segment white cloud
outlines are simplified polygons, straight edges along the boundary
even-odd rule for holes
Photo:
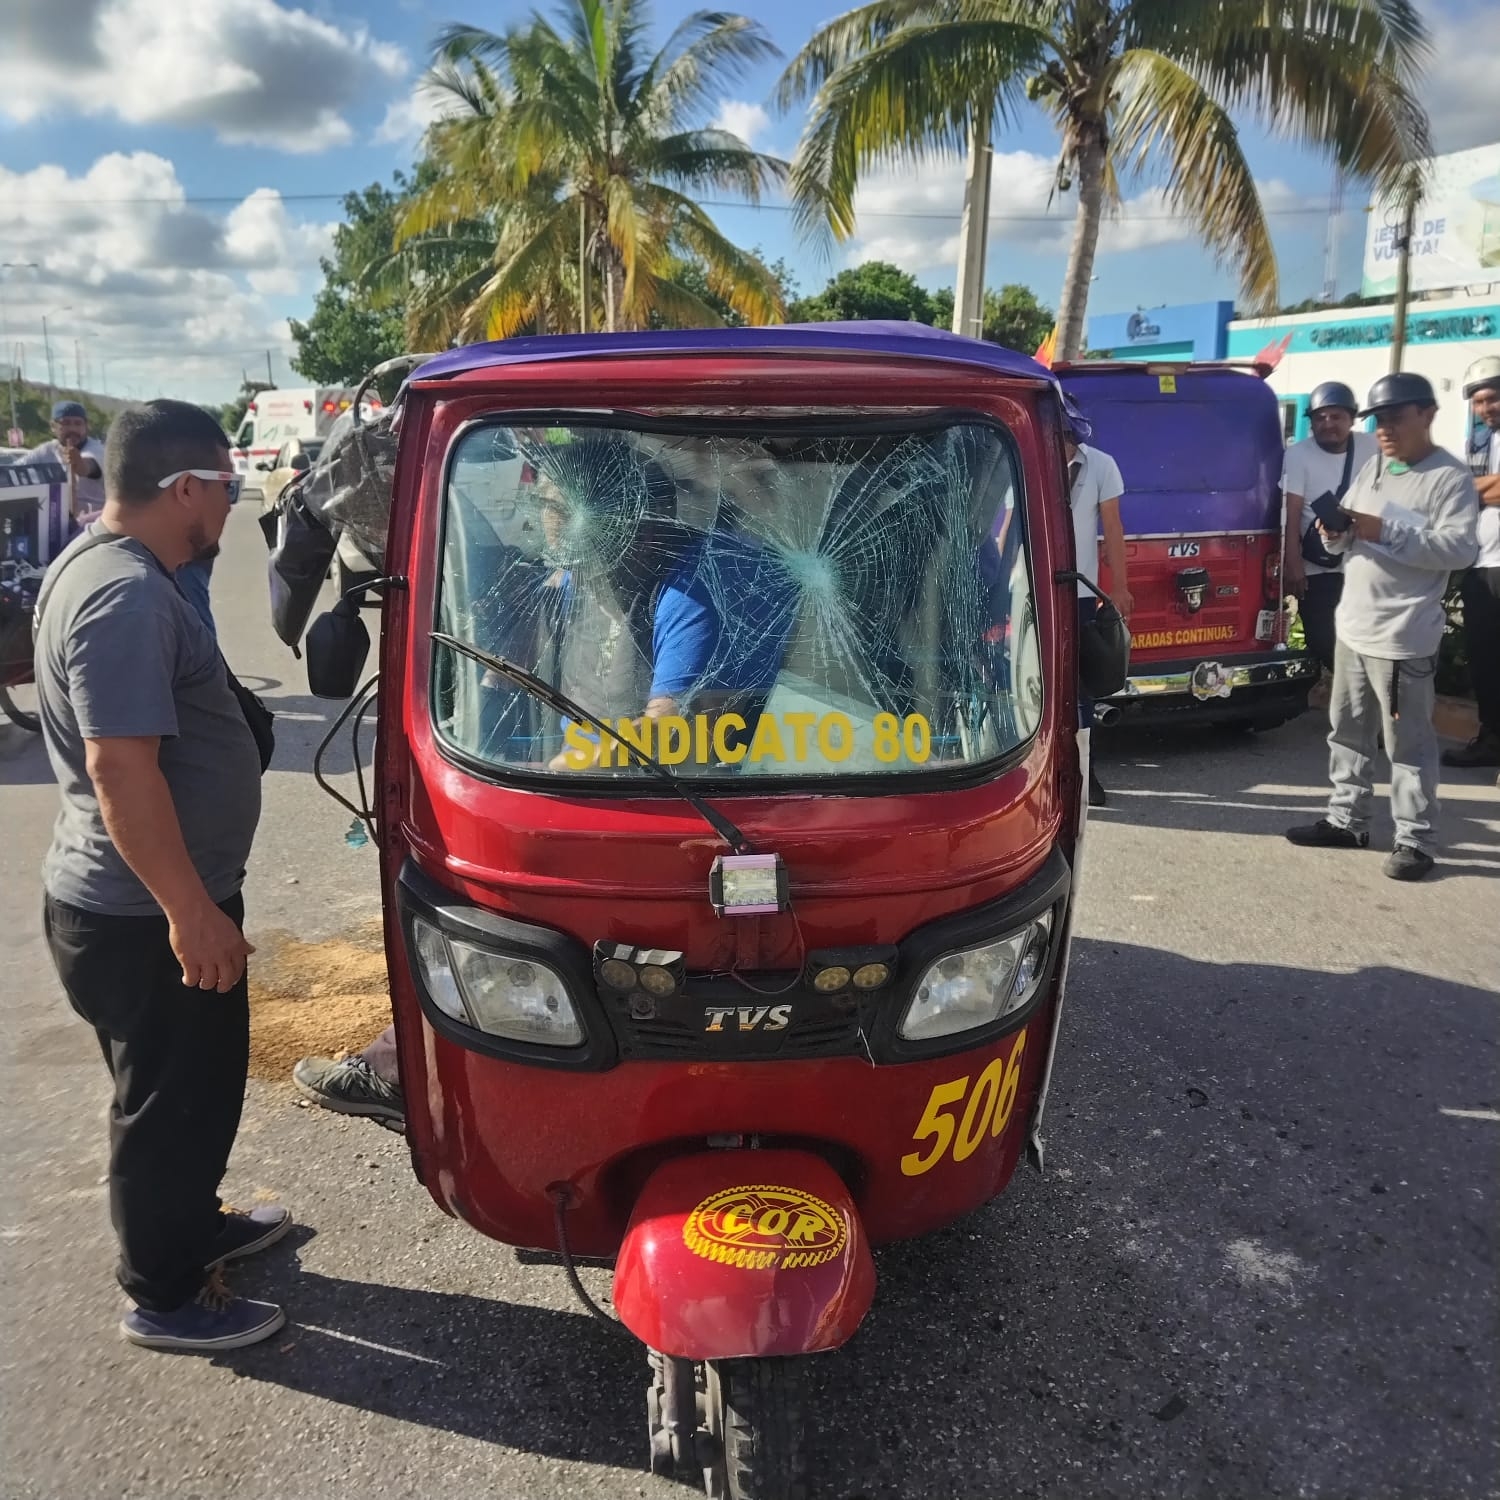
[[[19,0],[20,17],[7,17],[7,80],[0,92],[0,113],[22,124],[59,113],[110,114],[135,125],[163,124],[210,130],[224,143],[270,145],[289,152],[316,152],[354,138],[344,111],[368,92],[404,75],[409,63],[399,48],[372,38],[363,25],[345,28],[271,0]]]
[[[713,123],[713,128],[724,130],[736,135],[748,145],[754,146],[759,138],[770,128],[771,122],[769,114],[763,106],[755,102],[739,100],[728,100],[723,102]]]
[[[851,247],[851,263],[886,259],[914,272],[953,268],[957,260],[966,163],[956,158],[938,158],[915,168],[873,174],[861,184],[856,197],[856,214],[862,230]],[[1076,210],[1076,194],[1054,194],[1055,158],[1024,151],[995,153],[992,176],[990,242],[1022,245],[1036,252],[1062,252],[1070,245]],[[1191,238],[1191,225],[1171,212],[1162,189],[1149,188],[1124,202],[1119,216],[1107,215],[1100,234],[1099,253],[1105,256]]]
[[[50,164],[19,174],[0,167],[0,201],[7,205],[6,260],[37,263],[35,270],[16,265],[4,273],[4,359],[8,363],[18,342],[28,376],[45,376],[41,315],[47,313],[55,356],[63,354],[73,382],[74,340],[79,340],[96,372],[107,362],[110,393],[173,394],[204,400],[225,399],[238,385],[242,366],[262,364],[266,348],[281,356],[278,374],[287,379],[288,329],[269,299],[308,292],[316,281],[318,257],[328,250],[334,225],[296,222],[277,192],[261,188],[219,217],[188,204],[172,163],[154,154],[104,155],[79,177]]]
[[[1420,96],[1429,112],[1435,148],[1442,154],[1494,143],[1500,136],[1500,109],[1497,105],[1496,59],[1500,57],[1500,10],[1490,3],[1474,7],[1462,18],[1438,15],[1431,19],[1433,49]]]
[[[375,141],[384,144],[403,144],[415,147],[428,127],[458,110],[458,102],[444,91],[433,89],[420,78],[408,92],[391,102],[375,134]]]

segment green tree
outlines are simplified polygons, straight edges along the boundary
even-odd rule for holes
[[[1276,260],[1266,219],[1231,110],[1276,134],[1296,139],[1382,190],[1410,190],[1414,164],[1429,154],[1428,127],[1417,94],[1421,64],[1430,46],[1415,0],[916,0],[874,0],[826,25],[791,63],[779,86],[782,107],[813,101],[790,177],[800,224],[846,238],[854,232],[854,196],[861,171],[963,149],[971,138],[986,142],[1029,98],[1050,112],[1061,140],[1057,188],[1078,187],[1078,214],[1058,313],[1060,358],[1075,357],[1082,344],[1087,297],[1103,213],[1120,202],[1122,176],[1156,175],[1164,182],[1168,207],[1190,219],[1219,259],[1236,267],[1247,304],[1269,314],[1278,303]]]
[[[428,150],[439,180],[416,200],[398,229],[403,246],[455,226],[485,222],[494,238],[489,274],[476,286],[473,276],[452,278],[465,302],[461,332],[503,338],[530,326],[642,327],[653,320],[676,326],[719,321],[711,304],[671,278],[672,267],[697,263],[714,295],[750,322],[778,321],[784,312],[776,279],[760,259],[729,242],[697,200],[712,193],[732,193],[754,203],[785,178],[786,163],[754,151],[733,133],[697,123],[747,68],[778,55],[762,25],[743,16],[703,11],[684,19],[658,53],[648,50],[649,10],[644,0],[564,0],[555,10],[558,26],[539,14],[503,35],[459,24],[444,31],[426,82],[447,115],[429,130]]]
[[[298,351],[291,362],[298,373],[315,384],[345,384],[357,382],[371,367],[406,350],[404,300],[399,296],[376,299],[369,281],[370,269],[389,257],[398,219],[416,185],[402,173],[397,173],[392,187],[376,184],[344,197],[344,220],[335,231],[331,257],[321,260],[325,283],[316,296],[312,313],[305,323],[293,320],[289,326]]]
[[[983,301],[983,322],[980,336],[985,340],[1028,354],[1033,354],[1055,322],[1053,311],[1040,302],[1030,288],[1012,283],[995,290],[986,290]],[[944,288],[931,294],[932,322],[936,327],[951,328],[954,314],[954,291]]]
[[[96,405],[87,394],[55,387],[49,388],[17,378],[13,383],[0,384],[0,413],[5,419],[0,425],[9,428],[13,402],[15,423],[23,431],[23,447],[29,448],[37,446],[51,438],[51,408],[59,400],[76,400],[83,404],[88,417],[90,434],[102,440],[107,433],[110,419],[108,413]]]
[[[270,383],[245,377],[236,397],[215,413],[226,433],[233,437],[244,417],[252,400],[261,392],[273,388]]]
[[[795,322],[822,322],[852,320],[896,320],[932,323],[932,296],[908,273],[888,262],[870,261],[837,273],[820,292],[794,302],[788,309],[789,320]]]

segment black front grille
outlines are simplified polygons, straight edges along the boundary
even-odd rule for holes
[[[879,997],[825,996],[800,985],[783,993],[751,994],[734,982],[689,976],[683,992],[665,1000],[651,999],[638,992],[630,997],[601,993],[624,1060],[752,1061],[865,1054],[867,1049],[862,1033],[880,1002]],[[777,975],[757,976],[756,985],[767,991],[777,990]]]

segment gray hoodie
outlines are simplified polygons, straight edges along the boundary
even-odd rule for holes
[[[1398,473],[1382,455],[1367,462],[1341,502],[1345,510],[1382,518],[1380,541],[1351,540],[1329,550],[1344,552],[1344,588],[1335,619],[1339,640],[1361,654],[1392,661],[1436,656],[1446,621],[1443,598],[1451,571],[1471,566],[1477,554],[1478,495],[1467,466],[1441,448]]]

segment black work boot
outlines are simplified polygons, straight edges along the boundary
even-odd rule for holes
[[[1443,765],[1459,768],[1487,768],[1500,767],[1500,736],[1483,728],[1476,737],[1460,748],[1444,750],[1440,758]]]
[[[1339,849],[1363,849],[1369,846],[1369,832],[1356,833],[1349,829],[1335,824],[1324,818],[1312,824],[1295,826],[1285,831],[1287,841],[1299,846]]]

